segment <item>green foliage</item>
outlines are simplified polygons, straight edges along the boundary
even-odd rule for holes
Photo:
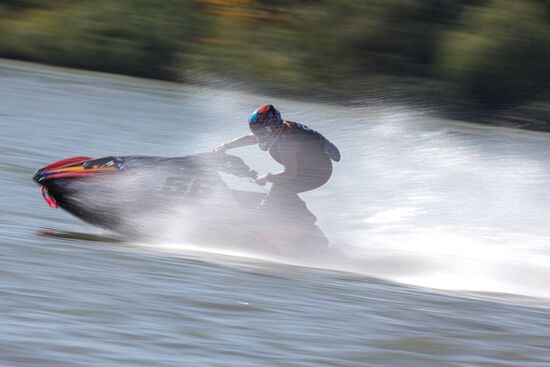
[[[483,7],[472,7],[463,15],[461,25],[457,31],[450,32],[442,38],[441,55],[439,67],[442,78],[446,79],[464,96],[486,105],[496,105],[520,103],[531,99],[544,88],[548,86],[550,79],[550,26],[542,4],[532,1],[496,0]]]
[[[196,80],[206,76],[221,77],[286,93],[317,96],[329,93],[352,97],[375,94],[373,90],[402,90],[409,94],[430,98],[448,95],[486,107],[524,102],[549,91],[550,39],[550,3],[545,0],[299,0],[161,0],[5,0],[0,7],[0,56],[140,76],[173,80],[183,76]]]
[[[158,78],[170,78],[176,74],[174,61],[182,53],[188,50],[192,39],[199,34],[199,21],[196,16],[195,3],[190,0],[164,0],[157,4],[150,1],[139,0],[111,1],[77,1],[61,9],[55,7],[34,9],[16,14],[3,28],[3,34],[0,38],[0,50],[6,55],[32,60],[97,70]]]

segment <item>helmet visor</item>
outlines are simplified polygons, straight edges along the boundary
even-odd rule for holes
[[[258,123],[254,123],[249,125],[251,132],[257,137],[261,140],[266,138],[271,134],[273,130],[270,126],[266,126],[262,124]]]

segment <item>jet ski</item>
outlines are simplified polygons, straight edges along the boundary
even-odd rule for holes
[[[53,208],[60,208],[88,223],[126,236],[147,237],[158,231],[163,224],[169,223],[174,228],[182,229],[181,233],[189,240],[212,240],[273,244],[281,246],[328,246],[328,239],[311,218],[315,218],[296,195],[294,205],[285,203],[275,212],[265,216],[256,209],[265,196],[265,192],[231,188],[227,181],[245,182],[250,187],[258,174],[236,156],[211,152],[181,157],[139,156],[110,156],[96,159],[86,156],[78,156],[65,159],[50,164],[34,172],[33,179],[39,185],[46,203]]]

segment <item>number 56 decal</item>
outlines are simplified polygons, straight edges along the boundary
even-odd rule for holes
[[[186,177],[168,177],[165,182],[161,192],[167,194],[190,195],[200,197],[206,197],[212,193],[212,189],[213,183],[203,180]]]

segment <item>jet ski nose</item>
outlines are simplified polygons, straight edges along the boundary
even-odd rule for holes
[[[46,187],[45,183],[46,179],[49,183],[52,179],[57,178],[62,176],[66,178],[69,176],[63,174],[64,172],[71,169],[73,165],[81,164],[93,158],[86,156],[77,156],[68,158],[58,161],[52,163],[36,171],[33,175],[33,180],[37,183]]]
[[[56,201],[49,193],[48,188],[44,181],[46,177],[47,176],[43,173],[46,169],[46,167],[43,168],[38,170],[33,174],[33,181],[40,185],[40,190],[43,197],[49,207],[54,208],[58,208],[58,205]]]
[[[41,181],[43,181],[44,177],[43,173],[44,169],[44,168],[37,170],[33,175],[32,177],[33,181],[37,183],[37,184],[41,184]]]
[[[40,190],[42,194],[44,199],[50,208],[56,209],[59,207],[56,200],[50,195],[46,187],[42,186],[41,185],[41,190]]]

